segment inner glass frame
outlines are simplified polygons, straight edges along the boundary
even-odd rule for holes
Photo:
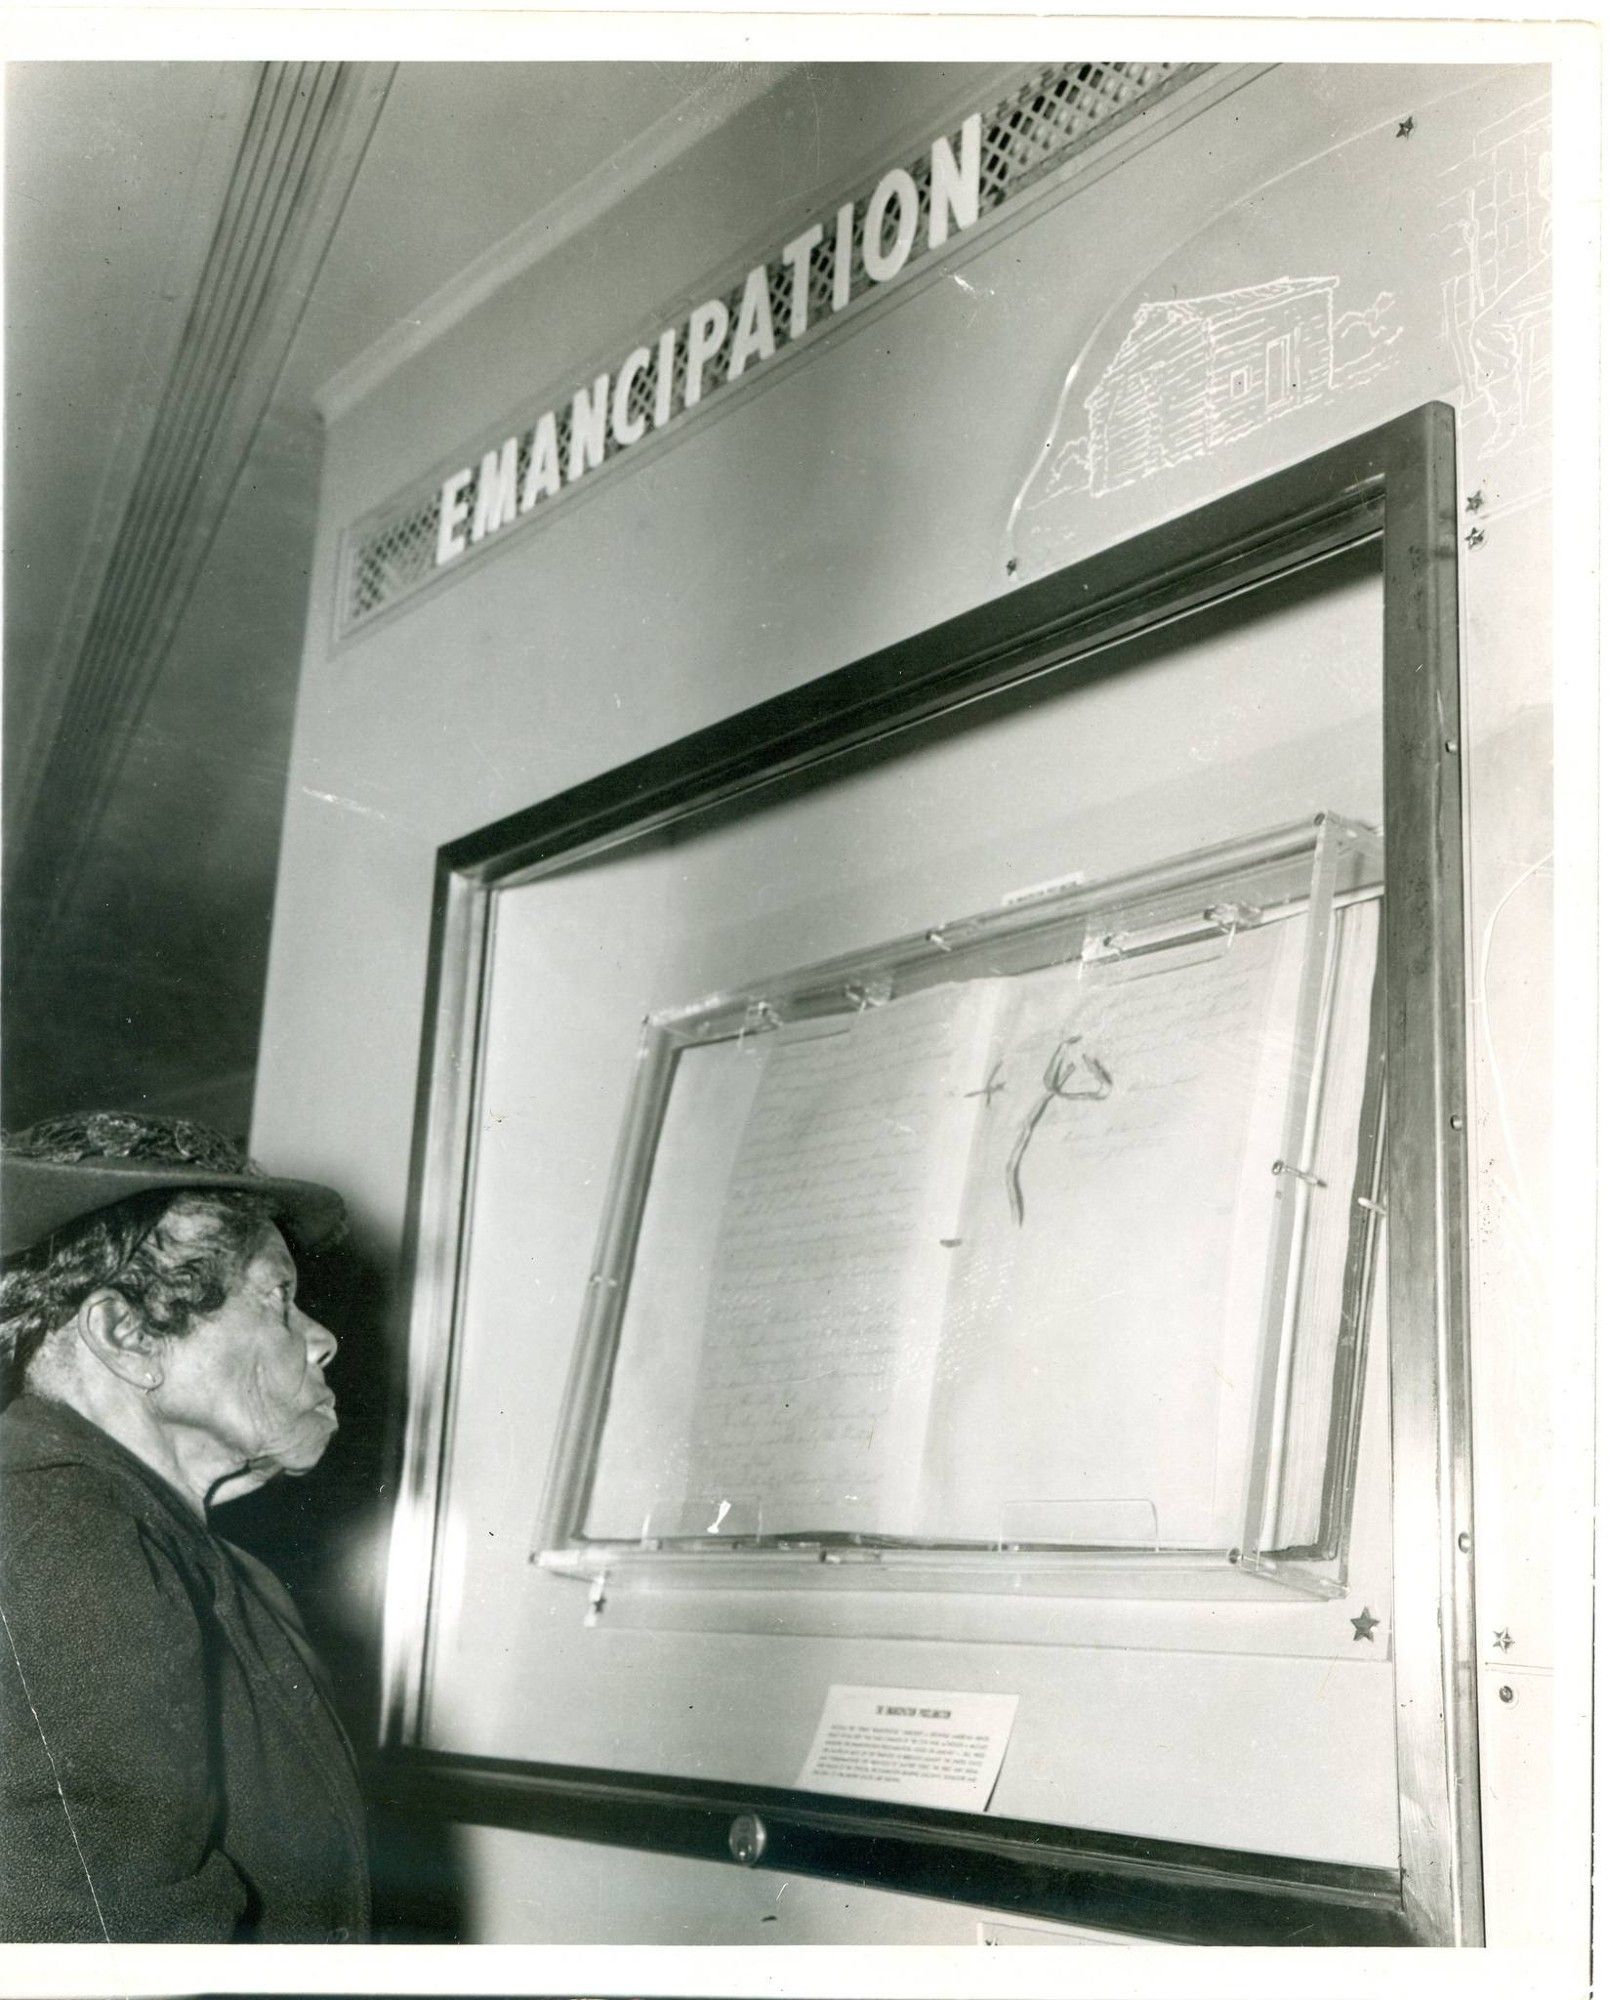
[[[537,1548],[547,1568],[603,1574],[628,1554],[735,1558],[789,1552],[802,1568],[833,1548],[876,1549],[904,1582],[943,1583],[945,1562],[899,1560],[965,1551],[949,1576],[1031,1572],[1208,1559],[1323,1595],[1343,1589],[1380,1198],[1382,1027],[1376,973],[1383,858],[1375,829],[1326,815],[1098,884],[1032,889],[987,912],[652,1015],[646,1023],[577,1345],[577,1423],[560,1444]],[[1115,1230],[1164,1274],[1156,1295],[1095,1306],[1077,1332],[1087,1263],[1125,1256]],[[1216,1442],[1216,1461],[1198,1449],[1217,1507],[1192,1526],[1140,1486],[1179,1488],[1180,1436],[1199,1428]],[[1196,1391],[1154,1412],[1150,1445],[1111,1451],[1114,1429],[1145,1423],[1146,1386],[1161,1374]],[[1045,1322],[1030,1360],[1034,1391],[995,1383],[1001,1344],[1023,1353],[1025,1312]],[[885,1495],[915,1452],[938,1466],[897,1526]],[[1212,1311],[1203,1270],[1239,1236],[1238,1298]],[[1039,1357],[1072,1349],[1113,1382],[1043,1381]],[[1028,1233],[1024,1171],[1048,1113],[1050,1128]],[[1044,1017],[1057,1021],[1058,1088],[1042,1089]],[[991,1447],[986,1472],[958,1461],[954,1438]],[[1087,1038],[1099,1016],[1115,1076]],[[1079,1411],[1094,1403],[1108,1421],[1080,1435]],[[823,1448],[840,1462],[837,1491],[820,1474]],[[748,1306],[735,1333],[721,1325],[739,1295]],[[957,1060],[979,1065],[979,1078],[946,1076]],[[1036,1281],[1014,1282],[1038,1243]]]

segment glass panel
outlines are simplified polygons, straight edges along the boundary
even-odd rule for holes
[[[1313,1201],[1286,1262],[1330,1301],[1266,1341],[1268,1298],[1248,1322],[1212,1308],[1213,1337],[1180,1369],[1148,1303],[1178,1295],[1177,1260],[1210,1238],[1202,1213],[1117,1162],[1068,1250],[1089,1268],[1067,1278],[1107,1405],[1069,1399],[1054,1329],[1024,1323],[1003,1392],[979,1364],[1003,1336],[985,1301],[1008,1263],[976,1251],[973,1290],[929,1372],[894,1381],[909,1432],[923,1429],[929,1488],[956,1496],[947,1519],[916,1497],[849,1512],[856,1486],[833,1474],[826,1517],[773,1479],[697,1461],[703,1316],[683,1308],[721,1273],[720,1220],[768,1064],[755,1050],[811,1047],[801,1021],[908,1021],[933,995],[995,985],[995,1023],[973,1022],[981,1049],[1015,1011],[1023,1045],[1013,1125],[983,1063],[958,1077],[948,1109],[996,1119],[999,1141],[936,1146],[935,1207],[976,1170],[995,1247],[1041,1228],[1058,1149],[1098,1098],[1099,1012],[1020,1152],[1017,1147],[1064,1033],[1015,997],[1072,975],[1098,1000],[1211,986],[1225,964],[1270,955],[1245,1011],[1301,1017],[1301,917],[1202,927],[1214,902],[1257,903],[1248,883],[1171,906],[1146,902],[1175,863],[1211,873],[1229,849],[1324,815],[1372,829],[1381,823],[1381,589],[1372,547],[1338,558],[1108,652],[1075,684],[1052,673],[656,834],[573,855],[495,893],[440,1501],[420,1741],[476,1755],[788,1788],[798,1782],[827,1686],[1010,1688],[1020,1705],[990,1814],[1373,1866],[1398,1864],[1395,1705],[1389,1630],[1358,1643],[1349,1619],[1392,1603],[1387,1403],[1378,1273],[1367,1364],[1333,1299],[1356,1263]],[[1195,1160],[1235,1206],[1252,1159],[1270,1201],[1309,1184],[1271,1170],[1276,1157],[1327,1180],[1330,1155],[1366,1158],[1361,1112],[1332,1131],[1324,1107],[1355,1096],[1353,1083],[1320,1091],[1306,1152],[1285,1131],[1295,1046],[1253,1038],[1286,1088],[1261,1127],[1217,1134],[1205,1094]],[[1351,962],[1322,980],[1354,1063],[1377,908],[1336,877],[1337,921]],[[614,1337],[623,1343],[611,1398],[566,1403],[580,1324]],[[1299,1594],[1263,1572],[1336,1571],[1318,1551],[1349,1503],[1345,1603]],[[1239,1297],[1269,1266],[1267,1232],[1253,1248],[1213,1239],[1214,1287]],[[1329,1464],[1349,1425],[1358,1439],[1350,1492],[1290,1483],[1290,1464]],[[1259,1463],[1243,1441],[1264,1398],[1293,1417]],[[614,1192],[647,1169],[659,1158],[639,1237]],[[1146,1061],[1188,1048],[1183,1000]],[[1071,959],[1032,955],[1063,922],[1081,937]],[[1312,900],[1310,844],[1284,901]],[[579,1423],[586,1481],[565,1494]],[[1112,1740],[1145,1740],[1142,1760],[1111,1759]],[[1090,959],[1082,957],[1092,897],[1103,907]],[[1134,936],[1191,920],[1197,935]],[[912,1052],[895,1034],[887,1074]],[[1111,1212],[1134,1212],[1120,1245]],[[1077,1454],[1049,1448],[1072,1427]]]

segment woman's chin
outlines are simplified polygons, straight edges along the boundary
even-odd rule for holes
[[[278,1474],[295,1477],[310,1472],[321,1461],[338,1428],[338,1421],[332,1405],[322,1405],[310,1412],[295,1434],[273,1453]]]
[[[332,1415],[319,1434],[299,1443],[298,1450],[287,1458],[285,1470],[293,1475],[310,1471],[321,1461],[338,1427]]]

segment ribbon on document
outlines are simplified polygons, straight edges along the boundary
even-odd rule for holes
[[[1025,1206],[1020,1173],[1031,1139],[1053,1101],[1102,1100],[1113,1090],[1113,1078],[1097,1057],[1077,1050],[1082,1035],[1070,1035],[1057,1042],[1044,1073],[1041,1095],[1026,1115],[1006,1164],[1007,1195],[1012,1214],[1019,1227],[1025,1219]],[[1081,1088],[1074,1085],[1082,1077]]]

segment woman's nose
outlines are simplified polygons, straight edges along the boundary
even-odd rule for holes
[[[332,1359],[337,1351],[338,1344],[333,1334],[319,1322],[303,1314],[303,1332],[310,1357],[315,1365],[322,1368]]]

